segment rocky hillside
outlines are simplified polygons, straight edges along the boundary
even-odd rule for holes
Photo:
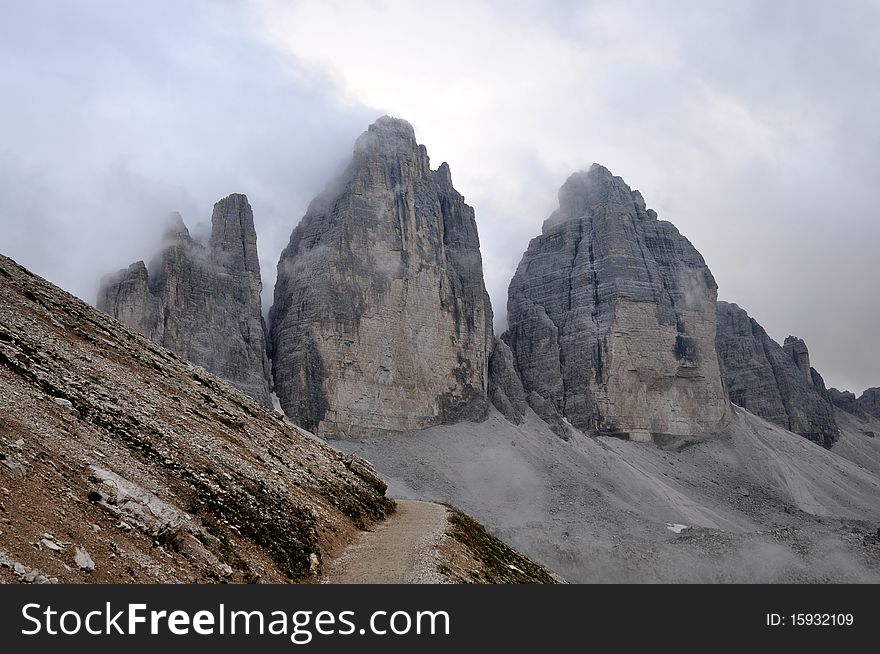
[[[390,514],[394,504],[384,496],[385,485],[366,462],[335,451],[199,367],[183,359],[0,256],[0,580],[83,582],[274,582],[309,579],[362,528]],[[215,229],[215,252],[223,251],[223,232]]]
[[[829,448],[838,440],[839,432],[829,394],[819,373],[811,367],[807,347],[803,340],[789,336],[782,347],[772,340],[758,322],[735,304],[718,302],[717,347],[723,378],[732,402],[767,420]]]
[[[262,286],[252,208],[243,194],[233,194],[216,203],[213,210],[211,236],[206,244],[194,239],[178,214],[173,215],[165,237],[165,247],[148,267],[141,261],[103,280],[96,306],[150,339],[218,375],[266,406],[271,406],[265,327],[262,319],[260,295]]]
[[[357,141],[349,168],[328,190],[312,202],[281,256],[270,323],[270,347],[276,392],[286,413],[300,425],[326,436],[360,436],[484,417],[487,409],[488,363],[492,345],[492,310],[485,288],[474,212],[453,186],[448,165],[431,170],[425,147],[417,143],[412,127],[404,121],[385,117],[375,122]]]
[[[559,208],[543,225],[542,234],[531,241],[510,285],[508,303],[509,331],[502,337],[509,345],[529,405],[560,435],[568,432],[567,422],[582,431],[621,435],[637,441],[665,435],[698,434],[717,427],[728,409],[715,351],[716,283],[699,252],[670,223],[658,220],[655,212],[647,208],[641,194],[597,164],[589,170],[572,175],[559,191]]]

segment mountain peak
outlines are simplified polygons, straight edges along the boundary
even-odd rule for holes
[[[178,212],[171,212],[166,218],[165,223],[165,227],[163,235],[163,240],[168,243],[174,243],[186,241],[190,239],[190,233],[180,213]]]

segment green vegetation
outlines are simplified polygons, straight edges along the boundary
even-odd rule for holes
[[[450,506],[449,520],[451,528],[448,533],[455,540],[465,546],[470,553],[481,565],[481,569],[471,581],[475,583],[506,584],[554,584],[559,582],[544,568],[536,564],[487,532],[484,527],[463,513]]]

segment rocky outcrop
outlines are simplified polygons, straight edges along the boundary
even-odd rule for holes
[[[262,287],[252,210],[245,195],[233,194],[215,204],[210,238],[206,244],[192,238],[179,214],[173,214],[165,234],[163,251],[152,262],[149,269],[141,260],[115,275],[104,279],[98,296],[97,307],[143,335],[225,379],[266,406],[271,406],[265,331],[262,317],[260,295]]]
[[[858,400],[854,393],[847,391],[841,391],[832,387],[829,391],[829,398],[833,405],[849,413],[859,417],[866,417],[858,403]]]
[[[588,171],[571,175],[559,192],[559,209],[544,223],[541,235],[531,241],[510,285],[508,303],[509,329],[504,338],[509,345],[530,406],[562,435],[566,421],[578,429],[626,436],[635,440],[649,440],[659,434],[698,434],[716,427],[726,414],[727,405],[714,346],[717,284],[698,251],[670,223],[658,220],[655,212],[647,209],[641,194],[597,164]]]
[[[784,351],[791,357],[806,382],[813,385],[812,369],[810,362],[809,351],[803,339],[790,335],[785,338],[783,346]]]
[[[494,349],[489,361],[489,381],[488,388],[490,401],[508,420],[515,424],[521,424],[528,409],[528,405],[523,387],[515,368],[512,352],[507,344],[499,339],[495,339]]]
[[[857,397],[851,391],[840,391],[836,388],[832,388],[828,391],[830,401],[836,406],[856,416],[864,418],[869,416],[880,420],[880,387],[866,389],[861,396]]]
[[[810,367],[808,350],[803,340],[789,336],[782,347],[772,340],[763,328],[741,308],[735,304],[718,302],[717,348],[723,377],[731,401],[757,415],[826,447],[830,448],[839,436],[832,406],[820,374]]]
[[[390,430],[406,430],[465,419],[483,419],[487,410],[488,363],[493,341],[491,305],[485,289],[474,211],[453,187],[448,165],[431,170],[426,149],[417,143],[412,127],[404,121],[384,116],[357,140],[351,164],[335,184],[312,202],[281,256],[270,324],[270,347],[276,392],[286,413],[303,426],[326,436],[363,436]]]
[[[866,390],[859,398],[858,402],[860,407],[867,413],[875,418],[880,419],[880,387],[874,387]]]

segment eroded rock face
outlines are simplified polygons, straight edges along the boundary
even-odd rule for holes
[[[601,166],[594,165],[589,171],[573,174],[559,191],[560,208],[545,222],[540,236],[532,240],[510,285],[508,302],[509,330],[505,335],[531,407],[561,434],[563,418],[579,429],[624,435],[637,440],[649,440],[653,434],[699,434],[717,426],[728,409],[715,351],[715,310],[717,289],[713,276],[698,252],[670,223],[658,220],[655,211],[647,210],[642,196]]]
[[[791,357],[800,371],[805,381],[812,384],[813,382],[808,348],[803,340],[795,336],[786,336],[783,346],[784,351]]]
[[[808,350],[803,340],[789,336],[782,347],[772,340],[763,328],[738,305],[719,301],[718,309],[717,347],[722,373],[731,401],[757,415],[826,447],[830,448],[840,435],[827,391],[819,373],[810,367]]]
[[[841,391],[832,387],[829,391],[829,398],[833,405],[858,417],[864,417],[864,413],[859,405],[856,395],[849,391]]]
[[[873,417],[880,419],[880,387],[868,388],[860,397],[858,401],[860,408]]]
[[[454,188],[447,164],[431,171],[426,149],[417,143],[412,127],[406,121],[383,117],[357,140],[352,161],[340,180],[312,202],[281,257],[270,324],[270,347],[276,392],[286,413],[305,427],[327,436],[364,436],[388,430],[406,430],[465,419],[482,419],[487,409],[488,363],[493,341],[491,305],[485,290],[474,211]]]
[[[266,406],[271,406],[265,328],[262,320],[260,294],[262,287],[252,210],[245,195],[233,194],[215,204],[209,242],[202,243],[192,238],[179,214],[173,215],[166,233],[164,249],[148,268],[142,261],[104,280],[98,296],[97,307],[154,341],[225,379]]]
[[[865,418],[869,416],[880,419],[880,387],[866,389],[861,396],[857,397],[851,391],[843,391],[833,388],[828,391],[830,401],[836,406],[854,415]]]

